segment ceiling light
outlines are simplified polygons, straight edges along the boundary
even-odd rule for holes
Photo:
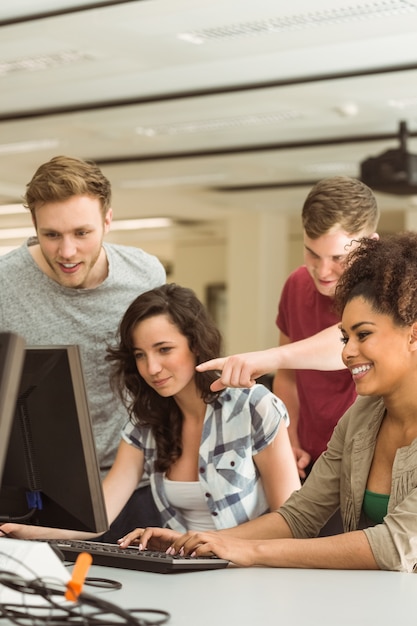
[[[7,239],[12,239],[25,238],[32,237],[36,235],[34,227],[20,227],[16,228],[0,228],[0,240]]]
[[[173,222],[170,218],[165,218],[160,217],[156,218],[148,218],[125,220],[117,220],[113,221],[111,226],[111,230],[115,231],[126,230],[136,230],[158,228],[166,228],[172,226]]]
[[[21,204],[8,204],[10,205],[6,205],[0,206],[0,215],[11,215],[24,213],[28,214],[28,210]]]
[[[417,7],[410,0],[381,0],[377,1],[343,7],[300,14],[286,15],[248,22],[230,24],[223,26],[182,33],[176,36],[185,42],[200,45],[209,41],[218,40],[229,40],[241,37],[257,36],[332,25],[361,20],[373,20],[380,17],[390,17],[417,11]]]
[[[191,175],[163,178],[141,179],[127,180],[123,181],[117,185],[121,188],[129,189],[140,188],[151,188],[193,185],[206,185],[210,183],[222,181],[227,177],[223,174],[219,173],[207,174]]]
[[[29,141],[17,142],[6,144],[0,144],[0,154],[7,154],[24,153],[33,152],[39,150],[55,148],[61,143],[56,139],[44,139],[42,140],[37,140]]]
[[[258,126],[274,124],[302,117],[301,112],[289,109],[267,114],[253,114],[236,117],[222,118],[217,118],[202,120],[190,121],[174,124],[162,124],[150,127],[145,127],[141,126],[136,128],[136,133],[144,136],[151,137],[157,135],[170,135],[189,134],[199,132],[204,132],[221,131],[252,126]]]
[[[409,98],[397,99],[391,99],[388,101],[388,105],[394,108],[402,109],[410,107],[415,107],[417,103],[417,97],[407,97]]]
[[[312,164],[307,166],[303,167],[303,171],[320,175],[332,175],[335,173],[350,175],[354,172],[357,172],[357,164],[352,162],[342,162],[332,161],[332,162]]]
[[[30,57],[24,57],[11,61],[0,61],[0,77],[15,72],[44,70],[54,68],[92,58],[91,55],[86,53],[72,50],[70,50],[48,55],[42,55]]]
[[[156,228],[167,228],[173,226],[173,221],[169,218],[145,218],[143,219],[121,220],[114,220],[111,227],[112,231],[149,229]],[[0,240],[7,239],[24,238],[31,237],[36,235],[34,227],[19,227],[15,228],[0,228]]]

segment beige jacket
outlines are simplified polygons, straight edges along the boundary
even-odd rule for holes
[[[293,494],[279,510],[289,525],[295,537],[303,538],[316,536],[329,517],[340,507],[345,532],[360,529],[364,530],[377,563],[381,569],[409,572],[417,572],[417,438],[409,446],[397,449],[392,471],[392,483],[387,515],[382,524],[370,525],[361,512],[367,479],[374,452],[377,434],[384,414],[384,406],[381,397],[359,397],[338,423],[326,450],[316,462],[313,470],[301,490]]]

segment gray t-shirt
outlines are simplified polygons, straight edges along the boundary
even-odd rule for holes
[[[105,243],[104,246],[108,261],[108,276],[98,287],[91,289],[77,289],[64,287],[44,274],[33,260],[26,244],[0,258],[0,332],[14,332],[24,337],[28,345],[59,345],[78,344],[80,348],[99,462],[103,473],[110,469],[120,440],[121,429],[127,420],[127,414],[119,399],[110,391],[109,380],[110,365],[105,361],[107,344],[114,344],[119,322],[128,306],[139,294],[163,284],[166,279],[164,268],[158,259],[138,248]]]

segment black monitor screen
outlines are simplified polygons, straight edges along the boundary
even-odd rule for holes
[[[108,527],[101,482],[78,346],[44,346],[26,348],[23,368],[16,407],[5,459],[0,491],[0,521],[9,521],[95,532],[104,532]]]
[[[12,333],[0,333],[0,478],[3,469],[9,438],[14,416],[21,375],[25,352],[25,342],[22,337]]]

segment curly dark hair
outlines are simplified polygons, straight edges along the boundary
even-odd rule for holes
[[[361,296],[370,304],[375,312],[389,315],[397,326],[408,326],[417,320],[417,291],[416,287],[417,267],[417,232],[406,232],[385,236],[379,240],[366,238],[361,240],[359,246],[348,255],[346,262],[346,268],[338,282],[335,294],[335,305],[340,316],[347,303],[356,297]]]
[[[130,305],[121,320],[118,332],[118,345],[107,349],[106,360],[111,362],[111,385],[121,398],[129,413],[129,417],[133,424],[150,427],[155,438],[157,448],[156,471],[165,471],[181,456],[182,450],[181,440],[183,416],[173,397],[162,397],[146,383],[137,370],[133,347],[132,334],[136,326],[145,319],[159,315],[166,315],[187,339],[190,350],[196,355],[196,364],[219,356],[221,352],[221,334],[205,308],[191,289],[172,284],[167,284],[139,295]],[[218,395],[210,390],[210,385],[217,377],[214,372],[195,372],[195,383],[205,403],[213,401]]]

